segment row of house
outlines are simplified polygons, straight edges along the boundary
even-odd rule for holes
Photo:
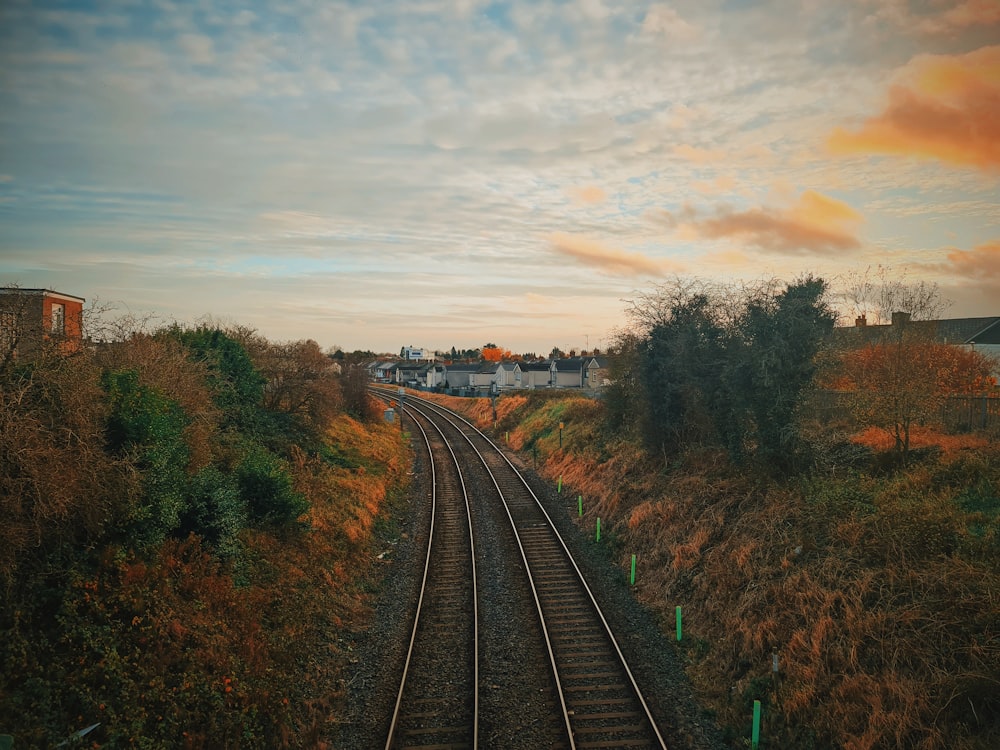
[[[367,367],[371,379],[376,382],[391,383],[429,390],[446,390],[451,392],[492,393],[514,389],[563,388],[599,389],[609,384],[608,361],[606,357],[590,356],[554,359],[535,362],[490,362],[486,361],[469,363],[412,362],[392,360],[371,362]]]
[[[853,348],[858,348],[868,345],[894,341],[903,336],[910,340],[923,340],[975,350],[996,361],[994,375],[1000,379],[1000,316],[927,320],[912,320],[909,314],[904,312],[894,312],[891,317],[891,323],[870,325],[864,315],[857,317],[854,326],[847,326],[836,329],[840,344]]]

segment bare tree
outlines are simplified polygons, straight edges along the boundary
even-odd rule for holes
[[[905,272],[898,275],[889,267],[879,266],[874,271],[869,267],[862,271],[848,276],[841,295],[853,317],[864,319],[867,324],[890,324],[895,313],[902,313],[912,321],[932,320],[938,318],[951,303],[941,298],[937,284],[925,281],[910,282],[905,279]]]

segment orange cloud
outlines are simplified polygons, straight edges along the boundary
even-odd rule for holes
[[[986,170],[1000,168],[1000,46],[989,46],[964,55],[924,55],[914,58],[899,72],[898,81],[889,89],[887,106],[881,114],[866,121],[858,131],[851,132],[838,128],[828,137],[828,147],[835,153],[885,153],[937,159],[955,164],[976,166]]]
[[[639,253],[630,253],[606,246],[598,242],[558,231],[548,237],[550,247],[557,252],[566,255],[586,264],[617,275],[661,275],[669,270],[669,263],[653,259]]]
[[[572,196],[578,201],[585,204],[599,204],[605,202],[607,198],[606,192],[598,186],[586,186],[581,188],[575,188],[570,191]]]
[[[980,245],[969,251],[955,250],[948,253],[947,257],[952,271],[963,277],[975,279],[1000,281],[1000,239]]]
[[[720,161],[724,158],[725,154],[717,150],[705,149],[692,146],[686,144],[682,144],[674,147],[673,154],[687,161],[699,164],[703,164]]]
[[[736,186],[736,180],[729,176],[721,176],[710,182],[706,181],[696,181],[690,184],[694,190],[706,195],[717,194],[732,191]]]
[[[783,210],[759,207],[743,211],[724,209],[709,217],[702,218],[687,208],[679,221],[674,221],[678,231],[686,235],[705,239],[738,238],[747,245],[761,250],[791,253],[822,253],[839,250],[853,250],[859,248],[861,243],[856,234],[857,226],[863,222],[863,217],[846,203],[810,190],[804,192],[793,206]]]

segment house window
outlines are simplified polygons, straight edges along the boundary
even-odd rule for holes
[[[62,335],[65,333],[65,312],[64,305],[56,303],[53,303],[51,307],[51,334]]]

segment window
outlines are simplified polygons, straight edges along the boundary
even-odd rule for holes
[[[65,310],[64,305],[55,303],[53,303],[51,307],[51,333],[58,335],[63,335],[65,332]]]

